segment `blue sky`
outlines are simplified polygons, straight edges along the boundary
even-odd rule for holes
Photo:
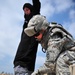
[[[22,27],[24,22],[24,18],[23,16],[24,14],[22,8],[23,4],[27,2],[32,3],[32,0],[0,0],[0,72],[4,71],[5,72],[12,72],[14,71],[13,66],[13,62],[17,49],[18,45],[20,41],[21,31],[22,33]],[[49,22],[53,22],[51,21],[56,22],[62,24],[64,28],[68,30],[73,36],[75,39],[75,1],[73,0],[40,0],[41,4],[42,4],[41,9],[41,14],[46,16],[46,17]],[[36,69],[41,65],[44,63],[45,59],[45,54],[40,50],[42,49],[40,45],[38,47],[38,51],[37,56],[35,69]]]

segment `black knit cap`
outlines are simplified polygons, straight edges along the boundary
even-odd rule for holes
[[[23,6],[23,11],[25,7],[29,8],[32,12],[33,8],[33,6],[29,3],[25,3]]]

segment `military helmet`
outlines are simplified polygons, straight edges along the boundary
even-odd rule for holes
[[[41,15],[36,15],[34,16],[30,19],[30,20],[28,24],[28,27],[24,29],[24,31],[28,36],[32,36],[36,34],[38,32],[43,29],[47,29],[47,28],[49,24],[49,22],[47,21],[45,16]]]

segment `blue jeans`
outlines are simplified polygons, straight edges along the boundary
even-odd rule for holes
[[[18,66],[14,68],[14,75],[31,75],[32,71],[28,71],[28,69],[26,68],[24,68],[19,65]]]

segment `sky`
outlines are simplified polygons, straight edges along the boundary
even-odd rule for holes
[[[31,3],[32,5],[32,0],[0,0],[0,73],[4,71],[5,72],[13,73],[14,71],[14,67],[13,62],[17,49],[18,45],[19,45],[22,29],[22,28],[24,21],[24,16],[23,18],[24,13],[22,9],[23,4],[26,3]],[[46,17],[49,22],[56,22],[60,24],[62,24],[63,27],[70,33],[71,33],[74,38],[75,38],[75,0],[40,0],[41,4],[41,15],[47,16]],[[38,49],[36,61],[35,70],[41,66],[45,61],[45,53],[42,52],[42,48],[40,44],[39,43]]]

